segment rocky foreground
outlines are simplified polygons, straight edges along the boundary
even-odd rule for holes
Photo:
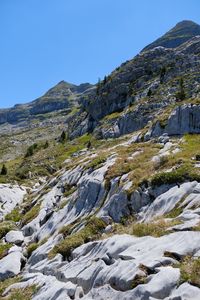
[[[87,167],[95,160],[96,154],[91,150],[86,150],[83,156],[80,152],[75,164],[69,159],[56,176],[46,182],[42,180],[30,190],[22,186],[15,186],[1,185],[1,216],[3,220],[16,206],[22,216],[21,221],[14,223],[8,220],[3,222],[7,232],[2,239],[1,246],[9,245],[7,252],[0,261],[0,277],[2,281],[20,274],[22,277],[20,281],[9,286],[3,291],[3,299],[7,297],[15,290],[22,290],[28,287],[36,286],[37,290],[31,298],[35,300],[64,299],[194,299],[200,299],[199,278],[192,278],[191,269],[200,256],[200,234],[199,230],[200,218],[200,185],[196,180],[183,183],[175,182],[163,184],[144,184],[131,192],[132,185],[128,174],[113,177],[108,185],[107,178],[108,170],[115,165],[119,155],[118,149],[131,149],[133,137],[128,137],[127,141],[107,149],[107,153],[112,153],[109,157],[95,166]],[[163,156],[180,155],[181,146],[176,139],[159,145],[157,152],[150,160],[154,163]],[[134,151],[128,156],[133,160],[137,160],[143,150],[140,143],[140,151]]]

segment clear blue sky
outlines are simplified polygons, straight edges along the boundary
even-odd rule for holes
[[[102,78],[123,62],[137,54],[143,47],[157,38],[168,30],[178,22],[184,19],[190,19],[200,24],[200,0],[194,0],[76,0],[0,0],[0,107],[8,107],[18,103],[28,102],[40,96],[51,87],[62,80],[77,84],[84,82],[95,83],[99,77]]]

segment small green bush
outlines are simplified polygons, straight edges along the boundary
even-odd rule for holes
[[[29,172],[30,170],[28,166],[22,166],[18,168],[15,173],[16,176],[21,179],[27,179],[29,175]]]

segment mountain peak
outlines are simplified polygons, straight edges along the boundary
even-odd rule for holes
[[[195,36],[200,35],[200,25],[190,20],[182,20],[184,21],[179,22],[170,30],[152,43],[146,46],[142,51],[144,51],[152,49],[156,47],[161,46],[168,48],[175,48],[194,37]]]

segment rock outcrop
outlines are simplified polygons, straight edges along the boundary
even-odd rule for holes
[[[191,104],[187,104],[179,106],[171,113],[165,125],[161,125],[159,121],[154,125],[152,129],[151,134],[152,137],[156,137],[160,136],[164,133],[168,134],[170,136],[177,135],[181,135],[189,133],[190,134],[200,133],[200,107],[199,105]]]

